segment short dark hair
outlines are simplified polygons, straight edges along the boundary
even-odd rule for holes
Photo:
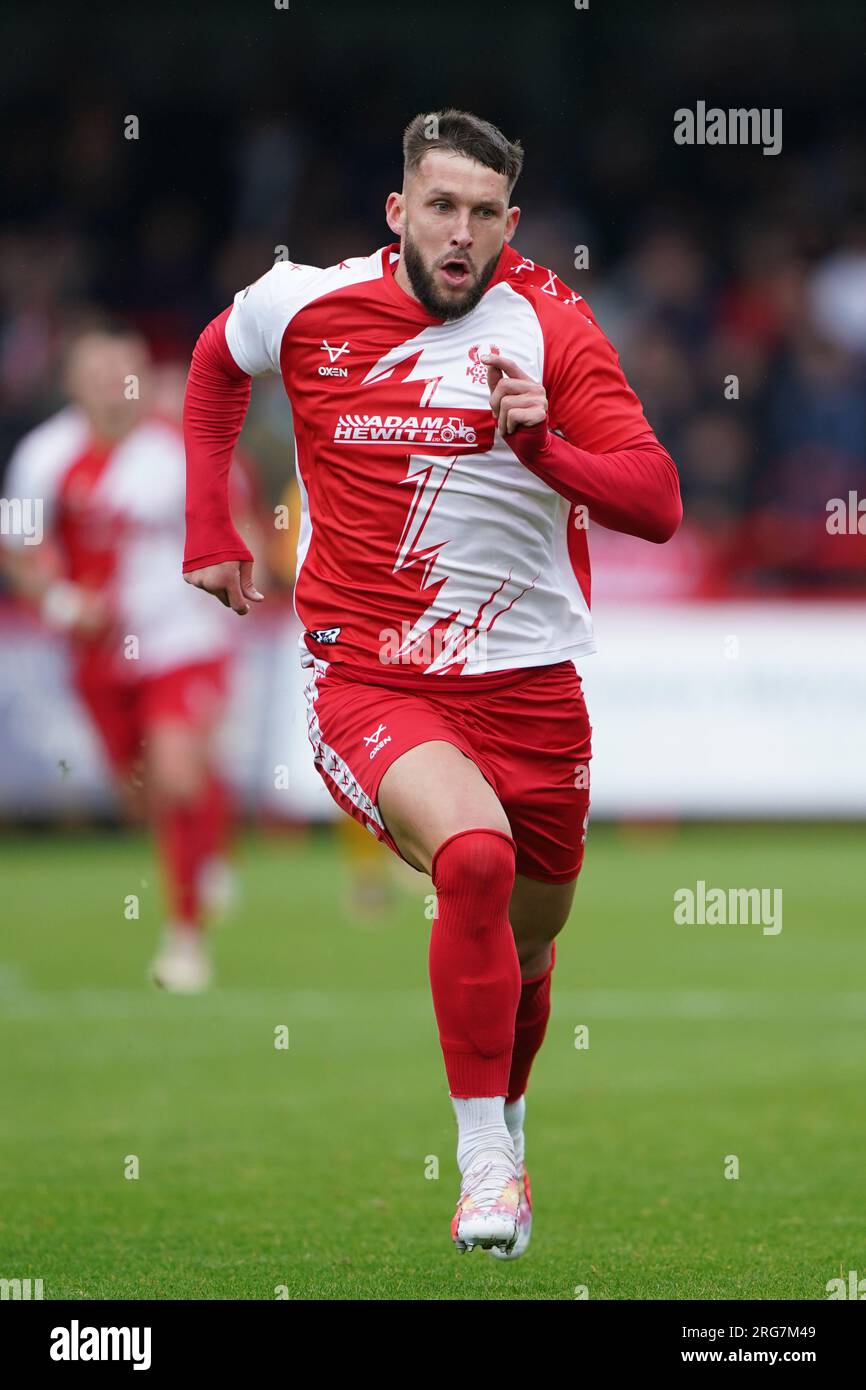
[[[118,342],[134,342],[143,349],[146,355],[150,357],[150,349],[146,337],[131,321],[97,305],[76,305],[60,329],[59,356],[64,367],[68,366],[74,351],[83,340],[92,336],[108,338]]]
[[[417,114],[406,128],[403,137],[404,175],[417,170],[425,154],[434,148],[463,155],[507,177],[510,195],[522,169],[524,152],[520,141],[509,142],[499,129],[489,122],[463,111],[449,108],[441,111]]]

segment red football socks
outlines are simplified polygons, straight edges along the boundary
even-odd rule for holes
[[[546,971],[533,979],[523,981],[516,1017],[514,1044],[506,1104],[512,1104],[525,1092],[532,1063],[543,1042],[550,1014],[550,997],[551,975],[555,962],[555,942],[551,942],[551,961]]]
[[[433,857],[431,873],[437,896],[437,908],[430,939],[429,966],[434,1007],[451,1096],[462,1098],[504,1096],[508,1093],[517,1010],[521,994],[520,966],[508,914],[515,874],[515,843],[509,835],[491,828],[460,831],[445,840]]]
[[[157,842],[166,880],[166,890],[172,917],[176,922],[189,926],[202,926],[201,879],[202,871],[208,861],[224,854],[229,836],[230,806],[227,790],[217,777],[210,776],[200,796],[191,801],[156,805],[153,810]]]

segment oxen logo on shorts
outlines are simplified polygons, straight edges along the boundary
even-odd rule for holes
[[[392,741],[389,734],[386,738],[381,738],[387,727],[388,726],[380,723],[377,729],[369,736],[364,736],[364,742],[368,747],[374,745],[369,755],[371,761],[382,748]]]

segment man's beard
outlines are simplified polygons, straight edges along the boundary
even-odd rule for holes
[[[427,270],[420,253],[407,230],[404,234],[403,245],[404,263],[413,292],[424,308],[433,316],[446,320],[453,320],[464,316],[476,307],[494,274],[501,254],[501,248],[486,263],[477,279],[459,303],[444,297],[437,291],[433,274]]]

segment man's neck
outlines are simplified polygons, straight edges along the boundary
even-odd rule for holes
[[[121,426],[98,419],[92,416],[87,416],[91,442],[94,447],[101,449],[110,449],[117,445],[137,427],[141,417],[139,416]]]

